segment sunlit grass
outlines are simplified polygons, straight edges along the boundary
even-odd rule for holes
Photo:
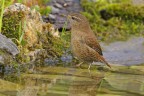
[[[122,40],[126,40],[131,37],[136,36],[142,36],[144,35],[143,32],[144,29],[143,24],[143,20],[144,6],[133,6],[135,5],[131,4],[131,0],[122,0],[124,1],[118,0],[99,0],[96,2],[90,2],[87,0],[81,0],[81,3],[84,10],[84,12],[82,12],[89,20],[93,31],[94,31],[101,41],[110,42]]]
[[[22,24],[22,22],[19,22],[19,30],[18,30],[18,40],[16,40],[19,45],[21,45],[21,46],[24,45],[23,38],[24,37],[24,30],[26,26],[26,21],[24,21],[24,23]],[[22,26],[23,25],[23,26]]]
[[[69,44],[70,40],[70,32],[66,31],[66,28],[68,24],[68,20],[67,22],[66,20],[63,26],[62,31],[60,36],[63,42],[63,43],[64,46],[62,47],[66,48],[70,47],[70,42]]]
[[[22,0],[17,0],[18,3],[22,3],[24,1]]]
[[[2,25],[2,21],[4,10],[5,4],[5,0],[1,0],[1,7],[0,20],[0,31],[1,33]]]

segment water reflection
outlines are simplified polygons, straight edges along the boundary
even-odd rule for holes
[[[45,69],[41,70],[41,75],[33,74],[25,75],[24,78],[25,85],[26,85],[24,89],[19,92],[18,96],[53,96],[96,96],[97,92],[97,90],[100,85],[101,80],[104,78],[104,73],[92,72],[90,77],[89,72],[87,69],[83,70],[84,69],[66,68],[68,69],[62,68],[58,68],[58,70],[63,69],[63,71],[61,72],[57,72],[55,69],[57,68],[50,68],[54,70],[56,71],[52,72],[49,70],[48,70],[49,68],[43,68]],[[47,69],[47,71],[45,70]],[[34,95],[33,93],[34,91]],[[50,74],[47,74],[48,73]],[[37,95],[36,94],[37,92]]]
[[[91,76],[89,73],[88,69],[70,68],[59,67],[49,66],[50,67],[36,68],[36,69],[34,73],[25,73],[20,75],[19,79],[17,79],[17,82],[13,83],[13,82],[0,79],[0,96],[143,96],[144,94],[144,77],[143,75],[139,75],[120,73],[116,73],[104,72],[91,69]]]
[[[144,75],[138,75],[128,74],[124,74],[120,73],[122,74],[116,73],[118,74],[112,74],[107,78],[104,79],[110,84],[108,85],[111,85],[115,90],[119,90],[124,91],[131,94],[136,94],[133,96],[141,96],[141,94],[143,94],[142,96],[144,96]]]

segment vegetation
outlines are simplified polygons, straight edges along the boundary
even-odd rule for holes
[[[46,5],[50,0],[17,0],[17,2],[22,3],[27,6],[33,9],[35,9],[41,13],[43,15],[48,15],[51,11],[51,7]]]
[[[0,31],[1,33],[2,21],[3,14],[4,8],[5,0],[1,0],[1,2],[0,3],[1,3],[0,16]]]
[[[18,22],[22,22],[22,18],[24,17],[24,13],[22,12],[16,12],[14,13],[15,12],[7,14],[4,16],[3,17],[3,21],[2,19],[3,22],[2,31],[3,29],[2,34],[3,34],[10,38],[14,38],[18,40],[19,40],[19,36],[20,38],[19,34],[20,35],[19,32],[20,31],[22,31],[20,27],[21,27],[21,23]]]
[[[134,36],[140,36],[144,35],[144,31],[143,33],[144,27],[143,23],[144,17],[144,6],[135,5],[131,4],[130,0],[100,0],[96,2],[90,2],[87,0],[81,0],[82,7],[84,8],[84,12],[83,13],[89,20],[92,28],[99,38],[100,39],[104,41],[109,42],[117,40],[125,40],[129,37]]]

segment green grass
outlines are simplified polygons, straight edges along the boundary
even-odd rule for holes
[[[90,26],[91,26],[93,30],[99,38],[101,40],[106,42],[110,42],[120,40],[126,40],[130,37],[137,36],[144,36],[144,31],[143,33],[144,27],[143,21],[144,19],[144,6],[138,6],[131,4],[130,0],[100,0],[97,2],[90,2],[87,0],[81,0],[81,3],[84,10],[85,11],[81,13],[86,16],[90,22]],[[103,17],[102,16],[100,13],[103,9],[104,10]],[[113,2],[108,2],[108,1],[112,1]]]
[[[5,4],[5,0],[1,0],[0,4],[1,3],[0,7],[1,6],[0,19],[0,31],[1,33],[2,25],[2,21],[3,15]]]
[[[70,46],[70,32],[68,32],[67,33],[66,28],[68,21],[66,21],[63,26],[62,31],[60,37],[63,42],[63,49],[66,51]]]
[[[17,0],[17,3],[23,3],[23,0]]]

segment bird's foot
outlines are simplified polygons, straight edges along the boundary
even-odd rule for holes
[[[88,68],[88,70],[91,78],[91,75],[92,77],[90,68],[92,64],[93,63],[91,63]]]
[[[88,68],[88,70],[90,70],[92,63],[91,63]]]
[[[81,65],[83,62],[80,63],[75,66],[81,68]]]

